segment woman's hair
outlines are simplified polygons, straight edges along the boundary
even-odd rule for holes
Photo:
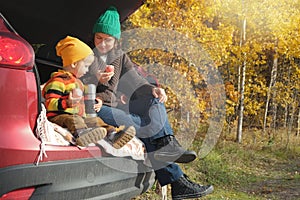
[[[95,34],[90,34],[87,44],[93,49],[96,47],[94,41]],[[114,49],[117,49],[118,50],[122,48],[122,45],[120,40],[115,38],[114,38],[115,40]]]

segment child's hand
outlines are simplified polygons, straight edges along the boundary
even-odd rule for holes
[[[99,112],[103,104],[103,102],[100,98],[96,98],[97,103],[94,104],[94,110],[97,112]]]
[[[70,93],[70,97],[71,96],[74,98],[82,98],[83,94],[83,91],[78,88],[76,88],[72,90],[72,93]]]
[[[69,97],[67,101],[68,106],[71,107],[76,107],[78,103],[82,100],[83,96],[83,92],[78,88],[73,89],[69,94]]]

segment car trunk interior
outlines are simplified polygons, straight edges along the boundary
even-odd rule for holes
[[[46,82],[52,72],[57,70],[61,65],[61,60],[55,53],[55,46],[58,41],[67,35],[71,35],[79,38],[88,44],[92,38],[92,31],[93,25],[100,15],[110,6],[115,6],[119,12],[121,23],[144,3],[142,0],[89,0],[83,3],[82,1],[60,0],[42,1],[38,0],[26,1],[11,0],[9,1],[0,1],[1,12],[15,30],[34,47],[36,55],[36,62],[41,83],[42,84]]]

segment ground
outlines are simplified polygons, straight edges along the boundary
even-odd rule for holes
[[[289,200],[300,200],[300,158],[295,159],[289,161],[291,162],[278,163],[275,165],[270,165],[269,167],[270,173],[270,177],[264,180],[250,184],[249,188],[245,188],[248,193],[250,193],[265,197],[268,199]]]

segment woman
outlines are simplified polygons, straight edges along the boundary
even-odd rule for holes
[[[97,97],[103,100],[103,105],[97,115],[107,123],[113,125],[123,124],[126,126],[134,126],[136,129],[136,134],[144,143],[153,168],[154,168],[158,181],[163,186],[171,183],[172,191],[172,199],[192,198],[196,198],[212,192],[213,186],[204,186],[191,182],[175,162],[182,163],[187,163],[193,161],[196,157],[196,153],[192,151],[188,151],[182,148],[173,135],[172,129],[168,121],[167,114],[163,103],[168,99],[163,88],[158,88],[150,84],[135,71],[134,64],[127,55],[123,53],[118,44],[121,34],[119,15],[117,11],[114,7],[110,7],[105,13],[101,15],[94,25],[93,30],[94,37],[93,39],[94,51],[96,58],[89,71],[83,79],[83,83],[92,83],[97,85]],[[126,109],[119,109],[117,92],[124,94],[130,100]],[[106,65],[113,65],[115,71],[105,72]]]

